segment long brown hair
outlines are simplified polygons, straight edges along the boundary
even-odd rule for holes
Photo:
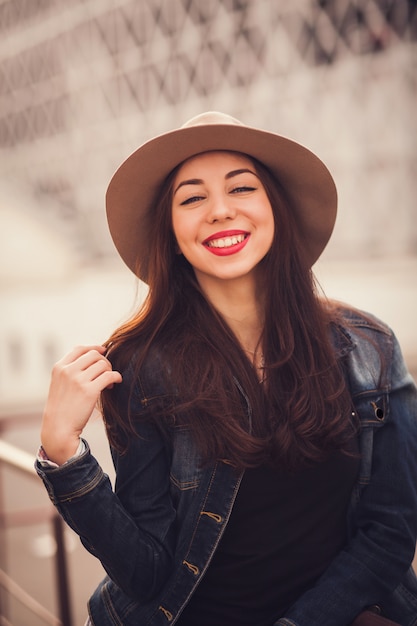
[[[350,401],[341,370],[329,338],[329,326],[335,313],[329,305],[318,297],[312,272],[305,259],[298,228],[280,185],[262,163],[252,160],[272,206],[276,228],[271,249],[260,264],[265,286],[265,321],[261,342],[264,358],[264,383],[260,386],[257,374],[234,334],[221,316],[202,294],[192,268],[183,256],[177,253],[171,222],[172,185],[177,169],[166,179],[149,226],[153,245],[147,268],[149,292],[139,312],[110,337],[108,354],[114,368],[124,371],[133,362],[133,387],[146,365],[153,361],[164,387],[163,401],[150,403],[138,416],[120,409],[117,390],[105,390],[102,395],[102,408],[111,444],[121,451],[127,451],[130,437],[137,436],[139,419],[154,419],[165,432],[172,425],[188,425],[204,460],[224,459],[241,469],[267,462],[292,469],[306,462],[320,461],[332,448],[344,449],[353,431],[350,416]]]

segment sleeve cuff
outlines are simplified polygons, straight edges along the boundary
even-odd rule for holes
[[[42,467],[47,468],[56,468],[60,467],[58,464],[50,460],[47,456],[42,446],[40,446],[38,450],[37,456],[37,460]],[[81,438],[79,444],[79,445],[75,454],[66,461],[63,465],[65,465],[69,462],[81,455],[85,452],[87,448],[85,442]]]

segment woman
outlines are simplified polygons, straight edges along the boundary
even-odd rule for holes
[[[318,158],[302,146],[274,134],[248,127],[221,113],[206,113],[144,144],[123,163],[111,181],[106,197],[110,231],[123,261],[150,286],[148,295],[138,314],[114,333],[105,346],[78,347],[55,366],[44,415],[37,468],[55,505],[89,551],[100,559],[108,575],[89,601],[90,625],[110,625],[341,626],[380,623],[417,624],[417,583],[411,568],[417,533],[417,394],[390,329],[373,317],[318,298],[310,269],[331,236],[336,214],[336,192],[331,175]],[[100,395],[116,472],[115,494],[81,434]]]

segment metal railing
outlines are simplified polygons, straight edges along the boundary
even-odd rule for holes
[[[55,558],[56,592],[59,617],[53,615],[34,598],[20,587],[17,582],[11,579],[6,572],[0,569],[0,588],[13,597],[50,626],[73,626],[69,589],[68,568],[64,537],[64,523],[62,519],[51,505],[39,511],[21,512],[15,514],[11,513],[7,514],[3,511],[0,500],[0,528],[5,529],[10,526],[25,525],[29,523],[38,523],[42,521],[49,521],[52,526],[56,547]],[[29,477],[39,480],[35,471],[33,456],[7,442],[0,440],[0,466],[4,465]],[[5,607],[0,606],[0,626],[9,626]]]

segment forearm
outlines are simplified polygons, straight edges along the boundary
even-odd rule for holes
[[[104,568],[112,579],[128,595],[139,601],[143,601],[155,595],[165,581],[171,569],[174,540],[172,531],[165,532],[163,541],[147,529],[141,528],[137,521],[126,511],[113,491],[110,481],[90,452],[88,446],[83,454],[56,468],[45,468],[37,461],[36,468],[46,487],[51,500],[70,527],[79,535],[84,546],[101,561]],[[169,513],[166,524],[170,525]]]
[[[382,604],[385,597],[400,583],[391,576],[389,560],[382,565],[378,572],[372,571],[349,551],[343,551],[339,555],[313,588],[302,595],[281,620],[277,622],[276,626],[333,626],[337,624],[341,626],[350,624],[361,611],[374,604]],[[378,568],[375,561],[375,568]]]

